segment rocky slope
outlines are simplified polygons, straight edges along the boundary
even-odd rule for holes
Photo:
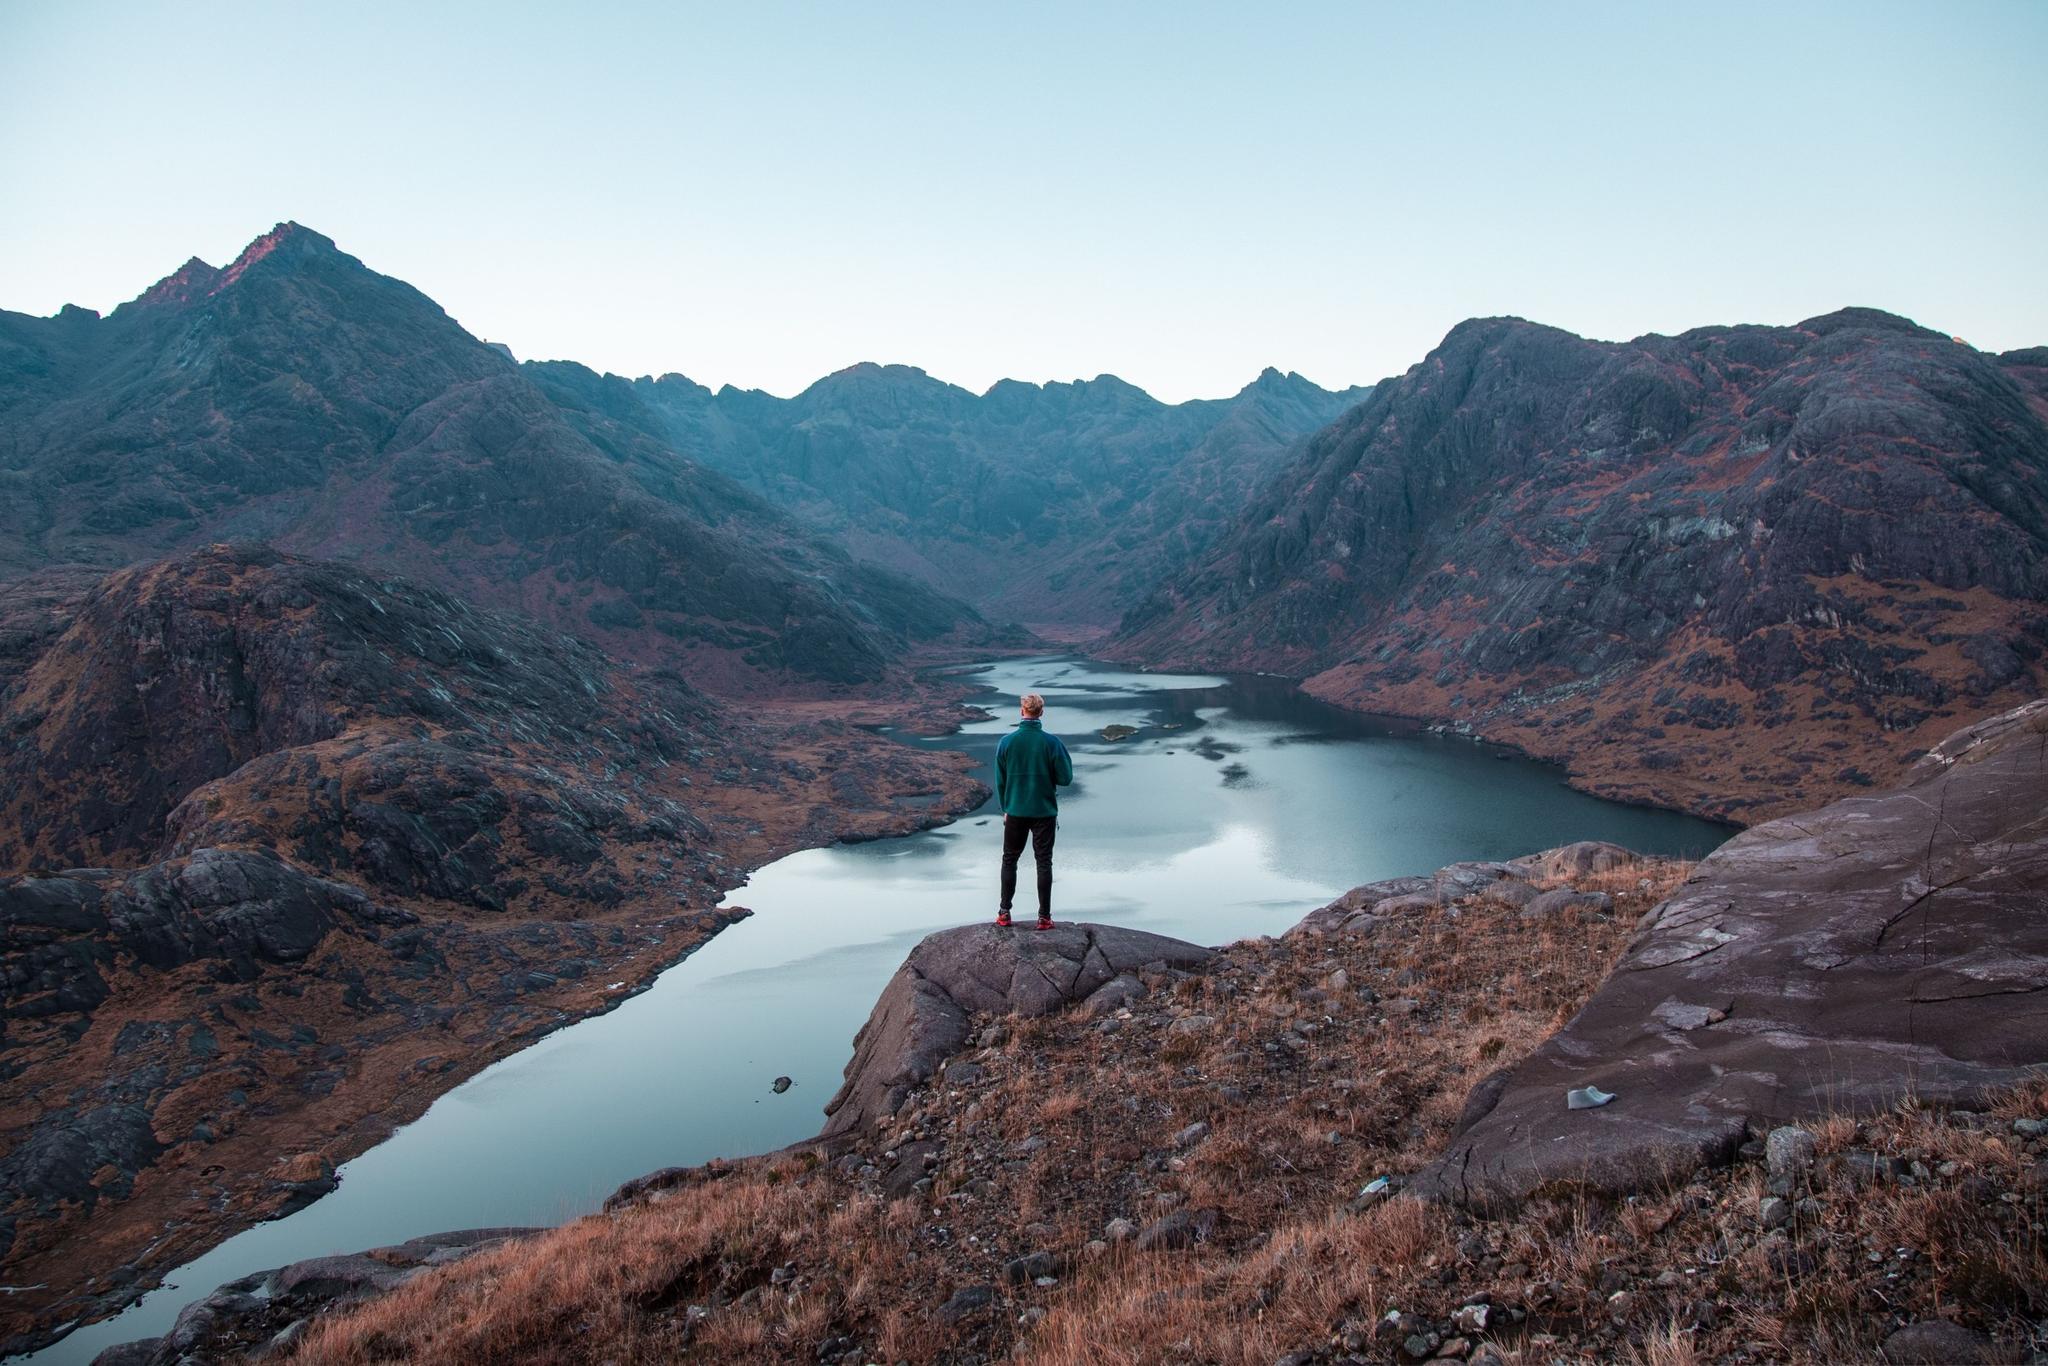
[[[1610,345],[1510,318],[1462,323],[1421,363],[1316,435],[1201,562],[1128,615],[1109,653],[1149,662],[1274,670],[1307,678],[1309,691],[1357,708],[1444,721],[1564,763],[1588,790],[1747,822],[1901,777],[1912,756],[1961,723],[2039,694],[2048,676],[2048,350],[1992,355],[1875,310],[1848,310],[1790,327],[1722,327]]]
[[[325,1191],[335,1164],[368,1146],[457,1080],[548,1029],[618,1002],[731,918],[715,906],[748,866],[803,845],[918,829],[982,799],[961,757],[913,750],[839,723],[743,712],[701,694],[673,672],[612,660],[585,642],[385,573],[237,545],[119,572],[82,595],[68,576],[39,576],[0,593],[8,674],[0,700],[0,1157],[0,1271],[18,1290],[0,1304],[6,1346],[22,1346],[59,1321],[103,1312],[226,1233]]]
[[[1938,746],[1914,787],[1753,830],[1695,869],[1594,844],[1359,887],[1283,936],[1205,950],[1166,941],[1128,944],[1129,976],[1085,969],[1108,927],[1070,926],[1059,943],[976,928],[931,937],[878,1005],[847,1078],[862,1119],[780,1155],[663,1173],[623,1189],[604,1213],[408,1278],[387,1296],[360,1281],[331,1315],[309,1297],[196,1310],[188,1339],[125,1348],[120,1363],[165,1363],[196,1343],[204,1360],[291,1334],[292,1359],[469,1358],[1289,1363],[1550,1360],[1990,1362],[2039,1351],[2047,1283],[2048,1113],[2048,1022],[2020,986],[2044,924],[2037,828],[2045,761],[2038,702]],[[1925,906],[1902,991],[1972,998],[1927,1002],[1908,1075],[1864,1067],[1915,1013],[1885,1029],[1862,968],[1836,960],[1874,952]],[[1824,1057],[1828,1036],[1770,1011],[1795,998],[1801,1021],[1843,1020],[1847,1089],[1829,1093],[1815,1068],[1775,1089],[1756,1068],[1793,1078],[1786,1050]],[[1641,986],[1704,936],[1727,996]],[[1465,1185],[1503,1150],[1544,1170],[1489,1202]],[[1679,1155],[1668,1131],[1689,1106],[1743,1118]],[[1608,1103],[1568,1109],[1563,1090],[1592,1080],[1614,1087]],[[1823,889],[1838,884],[1857,928],[1831,925]],[[2004,792],[2007,815],[1992,818],[1982,792]]]
[[[219,540],[263,538],[291,550],[398,570],[488,606],[514,607],[628,657],[673,663],[698,681],[729,692],[878,683],[907,644],[981,626],[962,603],[852,557],[647,431],[616,441],[562,410],[501,350],[477,341],[410,285],[372,272],[318,233],[289,222],[255,241],[225,270],[195,260],[107,318],[71,308],[48,320],[0,311],[0,577],[68,563],[112,567]]]
[[[1756,826],[1709,855],[1682,887],[1647,917],[1609,979],[1570,1023],[1524,1063],[1493,1075],[1475,1091],[1458,1143],[1422,1176],[1419,1189],[1474,1203],[1513,1202],[1547,1186],[1581,1182],[1627,1194],[1725,1157],[1774,1124],[1844,1112],[1867,1116],[1906,1103],[1972,1109],[2048,1066],[2048,699],[1957,733],[1916,763],[1907,786]],[[1570,1089],[1591,1085],[1618,1097],[1596,1112],[1566,1111],[1557,1102]]]
[[[1054,627],[1107,626],[1165,573],[1205,547],[1301,439],[1364,397],[1367,390],[1326,391],[1298,375],[1268,370],[1233,398],[1168,405],[1113,376],[1044,386],[1004,380],[979,397],[909,366],[860,364],[820,380],[792,399],[728,388],[714,392],[677,375],[631,381],[556,362],[525,367],[560,406],[603,410],[647,426],[684,452],[842,538],[857,554],[968,598],[990,616]]]

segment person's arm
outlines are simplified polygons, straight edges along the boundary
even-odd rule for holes
[[[999,743],[996,751],[995,764],[997,797],[999,809],[1008,810],[1008,753],[1014,732],[1005,735]]]
[[[1052,743],[1052,766],[1055,785],[1061,787],[1071,785],[1073,781],[1073,769],[1070,755],[1063,742],[1056,736],[1048,736]]]

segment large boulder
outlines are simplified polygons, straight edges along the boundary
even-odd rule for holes
[[[849,1133],[896,1112],[907,1089],[930,1078],[941,1062],[965,1046],[975,1013],[1043,1015],[1112,987],[1120,976],[1147,968],[1188,969],[1204,965],[1213,951],[1179,940],[1117,926],[1069,923],[1048,931],[972,926],[936,932],[920,942],[892,978],[857,1036],[843,1085],[825,1109],[829,1118],[822,1139]]]
[[[2036,1071],[2048,1057],[2048,703],[2041,700],[1959,732],[1920,760],[1901,787],[1753,827],[1708,857],[1672,897],[1649,913],[1617,968],[1580,1013],[1524,1062],[1476,1087],[1450,1150],[1415,1179],[1418,1192],[1484,1206],[1507,1205],[1554,1184],[1627,1191],[1730,1156],[1750,1132],[1830,1112],[1872,1112],[1907,1098],[1965,1106]],[[1599,1108],[1568,1109],[1566,1091],[1591,1085],[1616,1097]]]

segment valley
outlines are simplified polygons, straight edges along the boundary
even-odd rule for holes
[[[1650,860],[1621,899],[1651,917],[1730,828],[1912,786],[1952,734],[2048,694],[2048,351],[1987,352],[1876,309],[1603,343],[1514,318],[1467,321],[1405,374],[1336,392],[1272,368],[1229,397],[1167,404],[1114,377],[962,390],[907,365],[855,364],[788,397],[511,357],[310,228],[284,222],[220,269],[195,260],[111,313],[0,314],[0,1169],[9,1202],[0,1212],[0,1350],[27,1350],[124,1308],[174,1267],[221,1281],[450,1227],[405,1200],[407,1142],[429,1144],[448,1092],[544,1064],[596,1015],[622,1042],[593,1075],[630,1094],[634,1019],[661,1018],[730,1065],[730,1033],[784,1040],[789,1063],[743,1054],[752,1091],[617,1127],[617,1157],[579,1167],[575,1137],[534,1157],[539,1206],[465,1205],[451,1223],[556,1223],[650,1166],[735,1159],[805,1139],[850,1049],[861,1014],[922,932],[985,916],[987,753],[1019,691],[1038,684],[1085,726],[1064,892],[1091,921],[1218,945],[1284,931],[1368,886],[1605,839]],[[1409,1097],[1434,1117],[1417,1131],[1377,1130],[1375,1160],[1420,1174],[1474,1060],[1458,1054]],[[1544,930],[1543,953],[1621,954],[1605,910]],[[1422,938],[1454,937],[1474,888],[1413,905]],[[902,1079],[866,1096],[829,1139],[861,1148]],[[335,1189],[339,1168],[383,1154],[396,1184]],[[1236,989],[1147,971],[1147,988],[1208,1000]],[[405,1266],[494,1254],[483,1242],[414,1247]],[[1539,1003],[1558,1012],[1600,985],[1590,967]],[[122,1329],[163,1331],[176,1304],[160,1295]],[[726,960],[754,986],[741,1000],[718,995]],[[1518,872],[1534,897],[1577,885]],[[52,1349],[71,1361],[112,1324]],[[1358,959],[1362,974],[1434,970]],[[1075,640],[1103,662],[1049,656]],[[1540,1009],[1513,1036],[1535,1051]],[[787,1069],[792,1097],[755,1085]]]

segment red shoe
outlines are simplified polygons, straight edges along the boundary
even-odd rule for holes
[[[1011,913],[1007,908],[1000,908],[995,922],[996,928],[1010,928],[1012,924]]]
[[[1038,918],[1036,925],[1036,929],[1042,931],[1053,929],[1055,924],[1049,914],[1041,914]]]

